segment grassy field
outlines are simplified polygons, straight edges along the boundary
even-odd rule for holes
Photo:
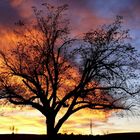
[[[140,133],[121,133],[117,134],[111,134],[98,136],[84,135],[58,135],[57,138],[54,139],[59,140],[140,140]],[[27,134],[1,134],[0,136],[0,140],[49,140],[53,138],[47,138],[47,136],[45,135],[35,135],[29,134],[31,135]]]

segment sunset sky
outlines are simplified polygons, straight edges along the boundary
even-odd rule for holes
[[[131,43],[140,51],[139,44],[140,46],[140,0],[51,0],[49,1],[55,4],[69,4],[69,9],[67,14],[71,22],[71,27],[73,35],[79,35],[82,33],[98,27],[103,24],[110,23],[114,20],[115,16],[118,15],[123,16],[124,20],[124,27],[130,29],[130,34],[132,38]],[[116,116],[104,112],[92,111],[86,110],[88,111],[81,111],[70,118],[62,128],[60,132],[65,133],[72,133],[90,134],[90,122],[92,119],[93,125],[93,134],[101,134],[117,132],[129,132],[131,131],[136,132],[140,132],[140,117],[131,115],[126,117]],[[33,12],[31,7],[34,6],[41,8],[41,3],[49,0],[0,0],[0,47],[4,48],[5,47],[10,47],[10,40],[14,38],[13,32],[14,23],[20,20],[31,22],[34,17]],[[10,127],[15,126],[17,129],[17,133],[27,133],[44,134],[46,133],[45,122],[45,118],[39,112],[28,107],[24,108],[9,106],[0,106],[0,133],[11,133]]]

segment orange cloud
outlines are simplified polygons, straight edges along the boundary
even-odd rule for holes
[[[4,49],[11,48],[15,47],[15,42],[17,42],[17,38],[12,29],[11,31],[10,28],[6,28],[5,26],[0,26],[0,31],[1,29],[0,36],[0,49]]]
[[[10,1],[12,6],[15,7],[19,6],[25,1],[23,0],[12,0]]]
[[[26,1],[24,0],[11,0],[11,3],[10,3],[13,8],[17,9],[19,14],[21,17],[21,18],[26,19],[30,20],[28,19],[31,18],[33,15],[32,7],[34,3],[33,2],[32,0],[24,2]],[[19,20],[18,18],[17,20]]]

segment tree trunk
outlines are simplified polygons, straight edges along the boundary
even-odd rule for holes
[[[47,134],[48,137],[53,137],[57,136],[57,132],[55,128],[55,119],[52,115],[50,118],[49,116],[46,120]]]

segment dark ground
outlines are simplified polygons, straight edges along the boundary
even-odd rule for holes
[[[51,139],[60,140],[140,140],[140,133],[121,133],[117,134],[113,134],[103,135],[98,136],[84,135],[58,135],[57,138],[47,138],[47,136],[45,135],[35,135],[29,134],[31,135],[27,134],[1,134],[0,136],[0,140],[53,140]]]

